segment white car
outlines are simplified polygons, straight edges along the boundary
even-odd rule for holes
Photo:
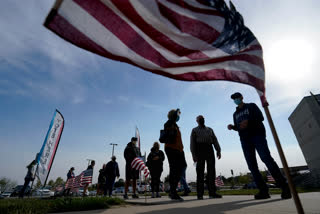
[[[54,196],[54,192],[48,189],[37,189],[32,192],[32,196],[43,197],[52,197]]]
[[[1,195],[6,198],[6,197],[10,197],[12,193],[12,191],[5,191],[7,192],[3,192]]]

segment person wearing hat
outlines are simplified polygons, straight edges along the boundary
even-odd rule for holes
[[[132,198],[139,198],[137,194],[136,193],[136,181],[139,177],[139,171],[134,169],[132,169],[131,164],[134,159],[134,158],[142,156],[141,155],[139,149],[136,145],[137,141],[137,139],[136,137],[132,137],[130,142],[127,145],[124,151],[124,157],[126,161],[126,173],[125,190],[125,194],[123,195],[124,199],[128,199],[128,194],[127,196],[128,189],[131,181],[132,179],[132,185],[133,193]]]
[[[112,195],[113,188],[115,181],[116,177],[118,178],[120,177],[118,164],[116,161],[116,157],[114,156],[112,156],[111,161],[108,162],[105,168],[105,172],[106,182],[104,194],[106,196],[108,192],[109,197],[113,196]]]
[[[207,177],[209,194],[209,198],[222,198],[222,196],[216,193],[215,178],[216,178],[215,165],[215,157],[214,151],[212,146],[213,144],[217,153],[217,158],[220,159],[221,157],[221,149],[217,139],[212,129],[212,128],[205,126],[205,120],[203,116],[199,115],[196,119],[198,126],[194,128],[191,133],[190,142],[190,148],[194,162],[198,163],[196,164],[197,179],[197,196],[199,200],[203,200],[204,188],[204,178],[205,162],[207,165]]]
[[[179,121],[181,112],[180,113],[180,109],[173,109],[168,112],[168,121],[164,125],[164,130],[175,134],[169,140],[165,145],[165,152],[167,156],[169,164],[169,178],[170,190],[169,197],[173,200],[183,201],[183,199],[178,195],[176,190],[177,186],[182,174],[183,169],[186,167],[186,163],[182,140],[181,135],[179,128],[176,123]]]
[[[244,103],[242,93],[237,92],[233,94],[232,93],[231,98],[237,106],[236,110],[233,115],[234,124],[229,124],[227,128],[231,130],[237,131],[240,137],[241,144],[242,148],[248,167],[252,174],[254,180],[259,190],[258,194],[255,195],[255,199],[265,199],[270,198],[268,187],[263,179],[258,167],[256,156],[256,150],[259,155],[261,159],[265,164],[271,174],[275,180],[278,186],[282,188],[282,193],[281,195],[282,199],[287,199],[291,198],[290,190],[285,177],[282,175],[280,170],[277,164],[274,160],[271,155],[267,144],[265,126],[264,128],[263,122],[264,118],[262,113],[256,104],[252,103]]]

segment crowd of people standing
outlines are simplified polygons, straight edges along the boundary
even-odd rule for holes
[[[281,199],[286,199],[291,198],[290,190],[286,179],[282,174],[277,164],[272,157],[267,144],[265,128],[263,124],[264,119],[262,113],[255,103],[244,103],[242,94],[238,92],[231,95],[231,98],[237,106],[233,116],[233,124],[229,124],[227,128],[238,132],[244,156],[247,163],[248,167],[259,190],[258,194],[253,197],[256,199],[265,199],[270,198],[268,187],[262,177],[257,164],[256,151],[265,164],[278,185],[282,190]],[[202,114],[196,117],[197,127],[192,129],[190,137],[190,149],[193,160],[196,164],[197,184],[197,199],[203,200],[205,178],[204,173],[206,164],[207,168],[207,182],[209,194],[209,198],[221,198],[222,196],[216,193],[215,179],[216,175],[215,166],[215,148],[217,160],[221,158],[221,148],[213,129],[205,125],[205,118]],[[182,139],[180,130],[177,124],[181,115],[180,109],[173,109],[168,112],[168,119],[165,124],[160,136],[160,142],[164,144],[164,149],[169,165],[169,186],[170,184],[169,197],[173,200],[184,200],[177,194],[177,188],[179,181],[184,187],[184,192],[183,196],[187,196],[190,190],[186,182],[185,176],[187,167]],[[139,171],[131,167],[132,161],[137,157],[141,157],[140,149],[137,146],[137,138],[133,136],[124,151],[124,157],[126,162],[125,171],[125,178],[124,199],[128,199],[128,189],[131,184],[133,192],[132,198],[138,198],[137,189],[137,180],[139,177]],[[160,178],[163,170],[163,163],[165,159],[164,153],[160,148],[160,144],[155,141],[147,158],[146,163],[150,171],[151,177],[151,186],[152,198],[161,197],[159,193]],[[112,196],[112,192],[115,181],[120,176],[119,171],[119,167],[115,156],[112,156],[111,161],[103,165],[99,172],[97,191],[98,195]],[[25,178],[25,187],[35,178],[31,174],[35,164],[35,160],[27,166],[28,172]],[[72,167],[67,174],[67,179],[74,178],[74,168]],[[93,160],[87,169],[92,169],[96,165]],[[85,185],[83,195],[85,195],[89,185]],[[69,194],[70,188],[64,190],[65,195]],[[24,189],[21,192],[20,197],[23,197]]]

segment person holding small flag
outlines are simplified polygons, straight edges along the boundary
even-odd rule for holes
[[[215,135],[212,128],[205,126],[205,120],[203,116],[199,115],[196,119],[198,126],[194,128],[191,133],[190,142],[190,148],[194,162],[196,162],[197,182],[197,196],[198,200],[202,200],[204,192],[204,183],[205,176],[204,178],[205,162],[207,165],[207,178],[209,194],[209,198],[222,198],[222,196],[216,193],[215,176],[216,178],[215,166],[215,162],[214,151],[212,146],[213,144],[217,153],[217,158],[220,159],[221,157],[221,148]]]
[[[137,194],[136,193],[136,181],[139,177],[139,170],[133,169],[131,165],[132,161],[137,157],[140,157],[141,155],[138,147],[136,146],[137,142],[138,139],[136,137],[132,137],[130,142],[127,145],[124,151],[124,157],[126,161],[126,172],[125,170],[126,175],[125,188],[125,192],[123,196],[124,199],[128,199],[128,194],[127,196],[129,185],[130,187],[131,179],[132,181],[132,185],[133,193],[132,198],[139,198]]]
[[[270,198],[268,187],[263,179],[258,167],[256,156],[256,150],[259,155],[261,159],[265,164],[275,180],[278,186],[282,188],[281,199],[288,199],[292,197],[290,191],[288,184],[285,177],[282,174],[277,164],[272,157],[269,150],[266,138],[266,131],[263,122],[264,118],[262,113],[256,104],[252,103],[244,103],[242,93],[237,92],[233,94],[232,93],[231,98],[237,106],[236,110],[233,115],[234,124],[229,124],[227,128],[231,130],[237,131],[240,137],[241,144],[242,148],[248,167],[252,174],[254,180],[256,184],[260,191],[253,197],[256,199],[265,199]]]
[[[88,188],[90,182],[91,184],[91,181],[89,182],[84,184],[83,198],[84,197],[88,195],[86,195]],[[92,160],[90,165],[88,166],[86,171],[90,170],[93,171],[95,164],[95,160]],[[92,179],[92,175],[90,172],[91,176],[91,180]]]
[[[71,167],[67,174],[67,183],[68,181],[68,180],[74,178],[75,176],[74,172],[75,168],[73,167]],[[72,187],[67,187],[69,188],[65,188],[63,192],[63,196],[64,195],[68,196],[70,192],[71,188]]]
[[[165,157],[163,151],[160,150],[160,144],[157,142],[155,142],[152,147],[150,152],[147,158],[147,164],[146,164],[150,171],[151,177],[151,188],[152,196],[150,197],[154,198],[157,197],[157,198],[161,197],[159,193],[160,178],[163,170],[163,162],[165,159]],[[155,194],[156,192],[156,196]]]

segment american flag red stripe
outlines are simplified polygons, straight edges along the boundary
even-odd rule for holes
[[[113,2],[118,9],[123,12],[126,16],[127,17],[147,35],[162,46],[167,48],[170,51],[174,53],[178,56],[186,56],[191,59],[197,59],[208,58],[207,56],[200,51],[193,50],[185,47],[175,42],[169,37],[160,31],[159,31],[151,25],[144,20],[131,4],[128,4],[129,1],[120,1],[114,0]]]
[[[146,179],[148,177],[150,173],[147,166],[144,163],[140,158],[136,157],[132,162],[131,165],[132,168],[137,170],[142,171]]]
[[[159,9],[162,15],[174,24],[181,32],[189,34],[199,39],[208,43],[211,43],[215,41],[219,35],[219,33],[215,29],[203,22],[195,19],[184,16],[176,12],[165,5],[158,2]],[[196,25],[196,29],[194,29],[195,27]]]
[[[179,80],[192,81],[225,80],[248,84],[256,88],[262,100],[265,101],[265,73],[261,46],[249,30],[241,25],[244,30],[240,32],[237,31],[240,21],[234,24],[224,12],[226,8],[220,8],[208,4],[216,1],[192,0],[183,0],[179,1],[169,0],[92,0],[88,1],[80,0],[64,0],[57,10],[52,10],[44,25],[66,40],[80,47],[105,57],[129,63],[151,72]],[[226,26],[229,22],[235,25],[232,29],[229,36]],[[241,37],[244,31],[248,36],[237,43],[231,43]]]

